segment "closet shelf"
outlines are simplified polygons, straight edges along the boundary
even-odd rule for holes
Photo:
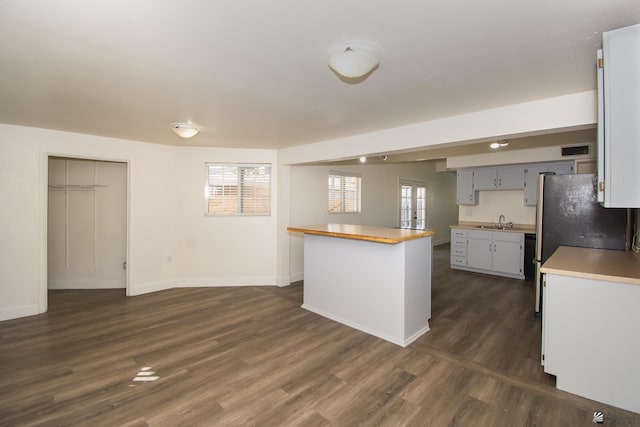
[[[57,185],[55,184],[51,185],[48,186],[49,190],[60,191],[94,191],[98,188],[104,188],[109,187],[106,185],[91,184],[85,185],[61,184]]]

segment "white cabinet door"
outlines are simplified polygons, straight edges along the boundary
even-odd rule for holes
[[[640,24],[603,33],[603,91],[601,91],[603,120],[599,125],[603,133],[599,135],[599,154],[604,151],[603,162],[604,177],[599,177],[599,181],[604,187],[604,206],[626,208],[640,207],[640,188],[637,184],[640,180],[640,169],[637,164],[640,157],[640,119],[640,72],[640,54]]]
[[[473,177],[473,170],[459,170],[457,173],[457,205],[473,205],[476,203],[475,199],[475,195]]]
[[[473,178],[474,188],[476,190],[493,190],[497,188],[498,179],[497,178],[497,168],[480,168],[474,170]]]
[[[493,245],[493,262],[492,269],[496,272],[513,274],[517,275],[522,274],[523,258],[522,246],[520,243],[508,242],[494,240]]]
[[[504,190],[519,190],[523,189],[524,185],[524,166],[514,166],[512,167],[502,167],[498,168],[498,175],[497,184],[499,189]]]
[[[467,251],[467,264],[469,267],[487,270],[491,270],[492,264],[492,242],[489,236],[492,234],[487,232],[489,239],[484,239],[468,238]]]

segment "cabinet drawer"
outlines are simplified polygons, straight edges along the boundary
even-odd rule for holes
[[[454,257],[452,256],[466,257],[467,253],[467,249],[466,247],[462,247],[452,246],[451,249],[451,256]]]
[[[453,236],[451,240],[451,246],[459,246],[466,247],[467,243],[466,239],[465,238]]]
[[[466,257],[463,257],[451,256],[451,265],[455,265],[466,266],[467,264],[467,262]]]
[[[466,237],[467,235],[467,230],[461,229],[452,229],[451,232],[451,236],[452,240],[457,237]]]
[[[523,239],[523,235],[522,233],[512,232],[493,232],[493,240],[497,241],[508,242],[518,243],[522,241]]]
[[[490,231],[476,230],[469,230],[467,235],[469,239],[482,239],[491,240],[492,238],[492,232]]]

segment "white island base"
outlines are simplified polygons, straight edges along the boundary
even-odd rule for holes
[[[432,239],[430,234],[393,244],[328,236],[305,234],[304,241],[304,302],[302,307],[315,313],[401,346],[405,347],[429,330],[428,320],[431,316],[431,285]]]

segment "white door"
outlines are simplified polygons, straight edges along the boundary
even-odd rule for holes
[[[400,180],[400,204],[399,227],[404,228],[423,229],[427,228],[427,188],[426,183],[412,181]]]
[[[121,163],[51,157],[49,162],[48,223],[48,289],[80,289],[125,288],[126,284],[124,264],[126,257],[126,163]]]

